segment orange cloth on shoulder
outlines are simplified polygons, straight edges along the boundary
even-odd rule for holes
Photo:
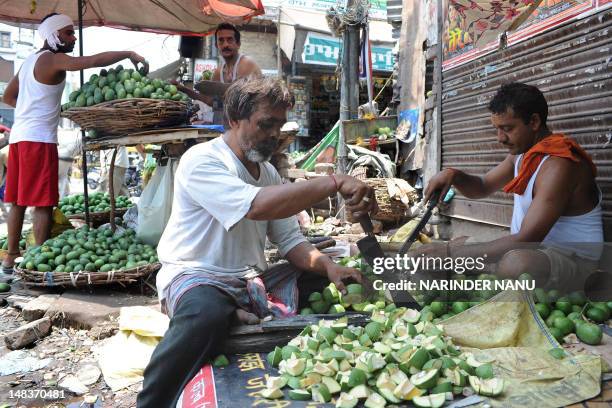
[[[591,166],[595,178],[597,173],[597,169],[590,156],[576,141],[562,134],[554,134],[547,137],[530,148],[524,155],[517,176],[503,187],[504,192],[508,193],[523,194],[532,176],[538,167],[545,155],[560,157],[569,159],[575,162],[579,162],[581,157],[585,159]]]

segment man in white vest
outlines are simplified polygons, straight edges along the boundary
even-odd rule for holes
[[[44,17],[37,31],[44,42],[43,48],[31,55],[25,60],[18,73],[8,84],[3,97],[4,102],[15,108],[15,122],[10,135],[10,150],[6,185],[5,202],[12,204],[8,219],[8,253],[2,264],[3,279],[9,281],[15,259],[19,254],[19,243],[26,207],[34,207],[33,216],[33,228],[36,244],[40,245],[49,238],[52,224],[52,212],[58,201],[58,163],[57,132],[60,116],[60,103],[65,84],[66,72],[110,65],[128,58],[135,64],[145,61],[143,57],[131,51],[114,51],[101,53],[90,56],[72,57],[67,54],[72,52],[76,41],[74,26],[69,16],[54,13]]]
[[[235,26],[229,23],[221,23],[215,31],[215,43],[224,61],[222,65],[217,67],[213,73],[212,81],[220,82],[230,84],[241,78],[252,76],[253,77],[261,77],[262,73],[260,68],[252,58],[240,53],[241,39],[240,33]],[[223,124],[223,109],[222,98],[203,95],[192,89],[183,86],[175,82],[180,90],[184,92],[192,98],[203,102],[212,107],[214,114],[213,123],[218,124]]]
[[[435,244],[422,247],[416,252],[436,257],[471,258],[486,256],[486,262],[497,262],[497,276],[503,278],[516,278],[527,272],[535,278],[538,287],[547,286],[558,289],[569,284],[580,287],[589,274],[596,270],[603,246],[602,194],[595,180],[597,169],[590,156],[576,141],[563,134],[552,132],[547,125],[548,105],[542,92],[534,86],[521,83],[510,83],[502,86],[489,103],[492,123],[496,130],[497,140],[508,152],[504,160],[483,176],[471,175],[457,169],[446,168],[431,179],[425,191],[425,197],[429,199],[434,191],[440,191],[443,198],[452,185],[467,198],[483,199],[501,190],[513,194],[514,204],[510,234],[497,240],[470,245]]]

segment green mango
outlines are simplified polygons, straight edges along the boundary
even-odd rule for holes
[[[105,93],[104,97],[105,101],[111,101],[115,99],[116,99],[116,94],[114,90],[110,89]]]
[[[75,106],[78,107],[85,107],[87,103],[87,100],[85,95],[84,94],[80,94],[77,98],[75,102]]]

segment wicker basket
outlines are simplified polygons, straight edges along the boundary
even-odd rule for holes
[[[360,166],[356,167],[351,171],[349,175],[358,179],[359,180],[363,181],[367,179],[367,167],[363,166]]]
[[[106,211],[102,212],[90,212],[90,220],[94,223],[105,223],[109,222],[110,218],[110,211]],[[70,221],[70,219],[85,220],[85,213],[80,213],[76,214],[73,214],[66,216]],[[115,211],[115,217],[121,217],[127,212],[128,208],[116,208]]]
[[[125,284],[132,283],[157,271],[162,267],[160,262],[121,271],[97,272],[42,272],[22,269],[15,265],[15,274],[21,278],[21,282],[26,286],[49,287],[80,287],[98,285],[107,285],[117,283]]]
[[[61,116],[69,119],[76,123],[85,130],[95,130],[99,136],[106,135],[121,135],[158,127],[166,127],[188,123],[191,109],[187,102],[158,99],[130,98],[105,102],[89,107],[75,107],[61,113]]]
[[[362,180],[375,190],[376,197],[379,207],[379,211],[372,218],[372,219],[387,223],[398,223],[406,220],[410,215],[410,208],[401,201],[390,197],[387,185],[386,179],[382,178],[370,178]],[[347,220],[350,222],[357,222],[348,211],[347,214]],[[419,198],[416,194],[412,197],[410,197],[412,205]]]

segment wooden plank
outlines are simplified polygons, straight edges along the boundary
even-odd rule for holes
[[[90,151],[97,150],[108,149],[117,146],[134,146],[140,144],[154,144],[177,143],[182,142],[188,139],[194,139],[198,141],[202,141],[218,137],[223,134],[219,132],[208,131],[203,129],[173,129],[170,131],[163,131],[163,132],[131,134],[126,136],[104,139],[98,139],[87,142],[86,149]]]
[[[284,346],[293,338],[297,336],[306,326],[318,323],[320,319],[331,320],[335,320],[343,316],[347,316],[349,325],[358,325],[362,326],[366,324],[370,321],[370,316],[356,313],[347,313],[338,315],[318,315],[296,316],[291,318],[274,320],[264,322],[258,325],[243,325],[234,327],[230,332],[230,336],[224,347],[224,352],[230,354],[250,353],[259,352],[270,352],[277,346]]]
[[[295,330],[278,333],[254,334],[234,337],[230,337],[224,344],[224,353],[229,354],[237,354],[252,353],[256,352],[265,353],[272,351],[277,346],[281,347],[285,345],[293,338],[299,334],[301,330]]]
[[[230,336],[239,336],[257,333],[281,332],[288,331],[300,331],[305,327],[309,325],[316,324],[321,320],[335,320],[344,316],[348,316],[348,323],[354,325],[365,325],[369,320],[369,315],[357,313],[345,313],[347,314],[332,315],[326,314],[300,315],[285,319],[277,319],[266,321],[256,325],[241,325],[233,327],[230,332]]]

